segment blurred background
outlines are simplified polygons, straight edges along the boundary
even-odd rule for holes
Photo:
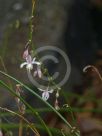
[[[72,106],[76,119],[77,124],[81,131],[81,136],[102,136],[102,82],[98,76],[94,71],[90,70],[84,74],[82,69],[87,65],[92,65],[96,66],[101,74],[102,72],[102,0],[41,0],[36,0],[33,23],[34,27],[33,38],[34,48],[38,48],[42,46],[48,46],[48,45],[57,47],[61,49],[68,55],[71,65],[71,73],[69,78],[65,85],[62,87],[64,91],[62,97],[60,101],[60,105],[67,103]],[[6,70],[9,74],[23,82],[30,85],[26,72],[27,71],[19,68],[22,61],[22,54],[25,46],[28,40],[29,26],[29,18],[31,15],[32,2],[27,0],[0,0],[0,61],[0,70]],[[8,106],[10,105],[14,106],[13,101],[8,93],[1,87],[0,94],[0,105],[4,105]],[[53,115],[48,114],[46,118],[46,122],[51,126],[55,127],[58,123],[57,127],[66,129],[65,125],[61,123],[59,119]],[[50,73],[54,73],[57,69],[63,76],[64,67],[63,65],[63,61],[59,56],[60,63],[52,69],[52,63],[47,63],[46,65]],[[27,98],[33,106],[35,102],[39,102],[29,94],[27,94]],[[64,113],[67,119],[71,119],[67,113]],[[0,79],[5,79],[0,74]],[[49,115],[52,118],[49,121]],[[40,107],[39,103],[36,107]],[[58,53],[53,55],[58,56]]]

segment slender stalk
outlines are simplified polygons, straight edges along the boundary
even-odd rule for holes
[[[27,86],[18,80],[11,76],[2,71],[0,71],[0,73],[13,80],[24,87],[26,89],[34,95],[39,99],[42,101],[56,113],[63,121],[64,122],[66,123],[68,127],[72,130],[73,128],[69,122],[58,112],[55,108],[46,101],[43,100],[41,96],[40,96],[35,92]],[[80,136],[81,135],[77,132],[75,132],[75,134],[76,136]]]
[[[97,74],[98,75],[100,80],[102,81],[102,77],[99,71],[96,67],[92,65],[90,65],[86,66],[83,70],[83,72],[88,72],[86,71],[90,68],[92,68],[92,70],[94,70]]]
[[[31,130],[38,136],[40,136],[40,135],[35,127],[31,125],[31,123],[25,118],[21,115],[11,110],[6,108],[0,107],[0,110],[5,111],[17,116],[23,120],[26,122],[24,123],[27,123]]]
[[[22,136],[23,134],[23,122],[22,118],[20,118],[19,127],[19,136]]]
[[[30,110],[33,114],[35,116],[36,115],[39,120],[42,124],[47,132],[48,132],[49,136],[53,136],[52,135],[49,129],[43,120],[40,116],[38,112],[27,103],[23,98],[19,96],[10,88],[9,89],[9,85],[8,87],[4,82],[0,80],[0,84],[11,92],[12,95],[18,97]]]
[[[5,64],[2,57],[0,55],[0,60],[2,65],[5,72],[5,73],[9,73],[8,72],[6,68]],[[13,89],[11,81],[8,79],[8,83],[11,89]]]
[[[33,31],[34,27],[33,22],[34,14],[35,4],[35,0],[32,0],[32,8],[30,20],[29,25],[29,31],[28,36],[29,34],[28,39],[28,40],[27,44],[32,46],[33,50],[34,49],[33,42],[32,43],[33,38],[32,40],[33,35]]]

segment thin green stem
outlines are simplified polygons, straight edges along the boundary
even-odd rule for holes
[[[24,84],[13,77],[9,75],[2,71],[0,71],[0,73],[13,80],[24,87],[26,89],[34,95],[40,100],[42,101],[56,113],[63,121],[64,122],[66,123],[68,127],[72,130],[73,128],[69,122],[60,114],[57,110],[46,101],[43,100],[41,96],[40,96],[30,88]],[[80,136],[76,131],[75,134],[76,136]]]
[[[33,132],[38,136],[40,136],[40,135],[35,127],[31,125],[31,123],[25,118],[21,115],[9,109],[0,107],[0,110],[5,111],[17,116],[26,122]],[[21,132],[20,134],[22,134]]]
[[[22,118],[20,118],[19,127],[19,136],[22,136],[23,134],[23,122]]]
[[[9,73],[8,72],[5,65],[3,58],[0,56],[0,60],[2,65],[5,72],[5,73]],[[8,83],[11,89],[13,89],[13,87],[10,80],[8,78]]]
[[[36,110],[33,110],[35,109],[31,107],[23,98],[19,96],[10,88],[9,89],[9,85],[8,87],[4,82],[0,80],[0,84],[9,90],[11,93],[12,94],[17,97],[30,109],[34,116],[35,114],[39,120],[45,128],[49,135],[49,136],[53,136],[52,135],[49,129],[45,123],[42,119],[39,114]]]

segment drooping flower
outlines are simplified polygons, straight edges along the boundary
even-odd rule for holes
[[[1,130],[0,131],[0,136],[3,136],[3,134]]]
[[[59,90],[57,90],[55,97],[56,95],[56,97],[54,105],[56,110],[59,110],[60,109],[58,100],[59,96]]]
[[[34,60],[36,60],[35,56],[33,59],[31,56],[32,55],[28,55],[26,58],[26,62],[23,62],[20,66],[20,68],[24,68],[22,67],[26,66],[26,68],[29,72],[30,71],[33,69],[33,64],[35,64],[39,66],[40,64],[41,66],[41,63],[37,61]]]
[[[59,110],[60,109],[58,100],[56,98],[54,105],[56,110]]]
[[[49,87],[46,88],[48,89],[44,89],[38,88],[38,89],[43,92],[42,95],[42,99],[46,101],[49,99],[50,93],[53,93],[54,90],[53,89],[49,89]]]
[[[26,107],[24,103],[19,99],[21,98],[18,98],[22,95],[23,91],[21,88],[21,86],[22,85],[18,84],[16,86],[16,93],[19,97],[18,97],[15,98],[15,99],[17,103],[18,108],[20,113],[23,114],[25,113]]]
[[[28,47],[25,51],[24,49],[23,56],[22,55],[23,59],[26,59],[29,54]]]
[[[21,88],[20,84],[17,84],[16,87],[16,94],[20,97],[21,90],[20,86]],[[20,98],[16,97],[15,98],[16,102],[19,103],[20,102]]]
[[[40,79],[42,76],[41,67],[39,66],[37,66],[37,70],[34,71],[34,77],[38,76]]]

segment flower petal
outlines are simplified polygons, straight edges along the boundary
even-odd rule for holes
[[[38,72],[36,71],[34,71],[34,77],[36,77]]]
[[[45,92],[45,90],[44,89],[38,88],[39,90]]]
[[[32,65],[32,59],[31,55],[28,55],[26,58],[27,63],[31,63]]]
[[[22,68],[29,63],[25,62],[21,64],[20,67],[21,68]]]
[[[49,95],[48,91],[46,91],[42,93],[42,99],[46,101],[48,100],[49,96]]]
[[[25,58],[29,55],[28,48],[23,52],[23,59],[27,59]]]
[[[33,62],[35,62],[36,58],[35,56],[32,61]]]
[[[52,89],[47,92],[52,93],[55,91]]]
[[[37,61],[32,61],[32,64],[41,65],[41,63]]]
[[[37,70],[38,74],[38,77],[41,78],[42,76],[42,74],[41,69],[39,69]]]
[[[33,65],[29,63],[29,65],[28,63],[26,67],[29,71],[33,69]]]

